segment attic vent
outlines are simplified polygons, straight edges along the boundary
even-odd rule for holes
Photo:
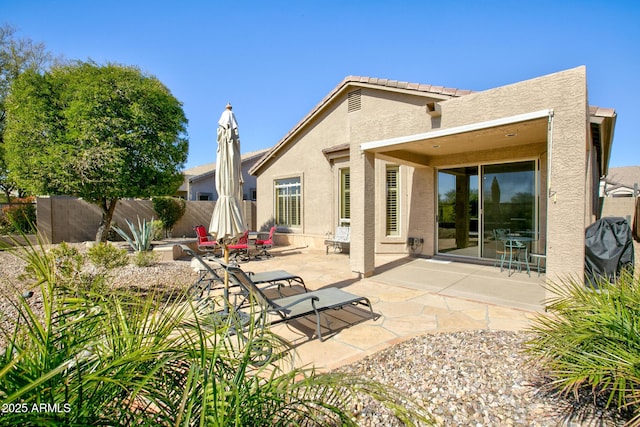
[[[361,108],[361,90],[359,89],[348,93],[348,112],[351,113],[349,112],[359,111]]]

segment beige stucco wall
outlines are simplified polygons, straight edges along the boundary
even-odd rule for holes
[[[425,111],[426,97],[386,92],[362,87],[361,110],[349,113],[347,109],[347,93],[342,94],[300,134],[296,136],[258,176],[258,199],[257,214],[258,224],[273,222],[274,208],[274,180],[300,175],[302,183],[303,202],[301,227],[291,231],[300,236],[306,236],[305,243],[316,246],[320,245],[328,232],[333,232],[339,221],[338,203],[339,185],[339,168],[350,167],[352,192],[352,211],[357,204],[353,199],[361,194],[353,189],[359,185],[357,179],[358,170],[344,158],[329,162],[321,150],[348,143],[359,153],[359,144],[371,138],[402,136],[431,129],[431,121]],[[376,200],[384,201],[384,166],[384,162],[376,160]],[[408,221],[404,221],[405,225],[401,236],[386,240],[376,248],[382,250],[391,245],[404,252]],[[411,168],[402,167],[401,175],[403,192],[401,211],[408,212],[408,192],[410,187],[407,182]],[[374,208],[376,229],[376,235],[384,237],[384,224],[380,219],[380,210]],[[378,208],[384,204],[377,203]]]
[[[602,217],[621,217],[626,219],[631,227],[633,222],[636,200],[634,197],[607,197],[602,199]],[[640,253],[635,256],[640,259]]]
[[[328,232],[335,230],[337,223],[337,207],[333,195],[335,184],[334,169],[323,153],[323,149],[348,142],[348,124],[346,118],[346,105],[338,101],[327,110],[318,121],[308,128],[273,159],[269,163],[269,167],[258,177],[257,190],[257,219],[258,225],[274,223],[274,184],[276,180],[300,176],[302,196],[301,226],[290,231],[298,234],[323,236]],[[297,142],[304,138],[304,143]]]

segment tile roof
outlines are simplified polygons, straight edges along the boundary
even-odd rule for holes
[[[449,96],[460,96],[472,93],[472,91],[433,85],[401,81],[359,76],[348,76],[333,90],[340,89],[348,83],[358,83],[375,85],[393,88],[403,89],[434,94],[441,94]]]
[[[616,116],[615,109],[609,108],[604,108],[595,106],[591,106],[590,105],[589,110],[591,116],[604,117],[612,117]]]

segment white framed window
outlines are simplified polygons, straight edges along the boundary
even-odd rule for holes
[[[386,165],[386,172],[386,236],[400,236],[399,216],[400,210],[399,165]]]
[[[339,211],[339,220],[340,226],[346,226],[350,225],[350,168],[342,168],[339,172],[340,178]]]
[[[294,178],[281,179],[274,181],[275,199],[275,220],[277,226],[286,227],[299,227],[301,224],[301,182],[300,177],[292,177]]]

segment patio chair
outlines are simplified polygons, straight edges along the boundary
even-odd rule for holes
[[[215,255],[216,250],[220,248],[217,242],[207,233],[206,229],[203,225],[199,225],[193,228],[195,229],[198,240],[197,243],[198,250],[201,252],[208,253]]]
[[[324,244],[326,245],[326,254],[328,254],[329,248],[332,247],[334,251],[334,253],[338,252],[349,251],[350,247],[350,227],[338,226],[333,236],[333,238],[324,240]]]
[[[248,239],[249,235],[248,229],[238,240],[236,244],[226,246],[230,250],[230,255],[233,256],[234,260],[249,261],[250,258],[249,253]]]
[[[538,253],[530,252],[529,257],[536,266],[536,269],[538,273],[539,278],[542,272],[546,272],[546,254],[544,253]]]
[[[505,244],[507,237],[510,233],[510,229],[493,229],[494,240],[496,243],[496,251],[495,258],[494,267],[497,266],[498,260],[500,263],[501,273],[503,270],[503,266],[507,252]]]
[[[263,309],[266,313],[277,316],[270,324],[286,323],[305,316],[316,315],[316,333],[320,341],[324,340],[321,332],[320,315],[323,311],[338,309],[354,305],[364,305],[368,307],[372,317],[375,321],[375,316],[368,298],[352,294],[335,287],[327,288],[296,295],[274,299],[268,298],[264,293],[248,275],[238,267],[229,266],[227,270],[231,278],[247,292]]]
[[[255,256],[258,257],[262,255],[268,258],[272,257],[272,253],[271,255],[267,250],[273,247],[274,243],[273,239],[276,228],[275,226],[272,226],[266,239],[256,239],[254,244],[257,250],[261,251]]]

